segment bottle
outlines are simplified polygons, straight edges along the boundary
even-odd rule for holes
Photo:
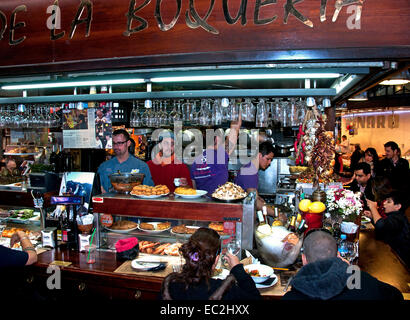
[[[302,219],[297,229],[297,233],[300,235],[301,235],[305,232],[308,227],[308,225],[306,223],[305,219]]]
[[[348,252],[348,248],[347,244],[346,235],[344,234],[342,234],[340,238],[340,240],[338,244],[338,251],[341,257],[345,258],[347,256]]]
[[[288,230],[291,232],[295,232],[296,230],[296,216],[293,215],[291,218],[291,221],[288,227]]]
[[[267,214],[267,207],[265,206],[263,206],[262,209],[263,216],[266,223],[268,223]]]
[[[257,231],[263,234],[267,235],[271,234],[272,229],[271,228],[265,221],[262,211],[258,210],[257,213],[257,215],[259,222],[257,229]]]

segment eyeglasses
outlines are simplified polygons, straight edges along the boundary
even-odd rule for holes
[[[113,145],[121,145],[125,144],[128,140],[124,140],[126,141],[113,142]]]

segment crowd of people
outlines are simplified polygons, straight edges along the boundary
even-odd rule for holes
[[[115,130],[112,135],[112,145],[115,157],[102,163],[98,170],[102,193],[110,192],[112,186],[108,176],[116,171],[144,173],[143,184],[152,186],[160,184],[167,185],[171,192],[175,190],[174,179],[179,178],[182,185],[205,190],[210,194],[219,186],[228,181],[228,162],[237,140],[241,124],[240,120],[231,124],[229,133],[224,139],[217,135],[214,139],[194,161],[190,168],[175,156],[174,135],[169,132],[161,137],[158,142],[158,152],[147,163],[135,157],[131,151],[132,141],[128,132],[123,129]],[[385,144],[385,158],[380,160],[375,148],[367,148],[363,153],[358,146],[350,159],[353,178],[345,187],[362,194],[365,205],[364,214],[370,218],[375,227],[376,238],[387,242],[407,266],[410,266],[410,226],[405,213],[410,180],[409,162],[402,158],[397,143],[390,141]],[[246,272],[236,256],[226,253],[225,258],[230,268],[230,275],[224,280],[213,279],[212,275],[221,256],[221,239],[216,231],[206,228],[199,228],[180,249],[185,261],[181,271],[172,273],[164,279],[161,291],[160,298],[165,300],[204,299],[246,300],[262,298],[252,279]],[[338,256],[336,240],[324,231],[315,230],[304,238],[302,258],[303,266],[291,282],[292,289],[284,295],[283,300],[308,299],[332,300],[388,299],[397,300],[403,299],[401,293],[395,288],[361,271],[362,287],[358,290],[347,289],[348,263]],[[267,169],[274,156],[274,146],[269,142],[260,143],[257,156],[241,167],[234,182],[247,191],[258,191],[258,171]],[[11,239],[12,244],[20,241],[23,251],[16,251],[0,246],[0,267],[21,266],[35,263],[37,256],[33,247],[25,235],[17,233]],[[257,195],[256,209],[260,210],[264,204],[264,200]],[[340,144],[340,150],[347,150],[348,144]],[[271,216],[275,213],[267,211]]]
[[[364,215],[370,218],[375,227],[376,238],[384,241],[390,245],[405,265],[410,266],[410,227],[406,213],[409,204],[408,195],[410,191],[410,173],[409,162],[400,156],[401,152],[396,142],[390,141],[384,144],[385,156],[382,160],[379,160],[379,156],[374,148],[367,148],[359,157],[360,151],[360,147],[355,146],[357,154],[354,158],[352,153],[351,163],[353,174],[352,180],[344,186],[355,192],[361,192],[364,205]]]

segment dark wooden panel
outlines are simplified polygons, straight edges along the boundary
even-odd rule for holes
[[[243,212],[241,203],[221,203],[203,200],[195,201],[189,201],[175,200],[172,196],[165,198],[150,200],[135,199],[135,198],[123,196],[107,196],[102,203],[93,202],[93,211],[99,213],[107,213],[115,215],[140,216],[149,217],[157,217],[173,219],[201,220],[212,221],[224,221],[224,218],[235,218],[241,221]]]
[[[185,20],[185,15],[189,10],[189,1],[181,0],[181,10],[175,25],[168,31],[160,31],[155,15],[156,4],[161,2],[161,17],[165,25],[169,24],[175,15],[177,1],[151,1],[134,15],[144,18],[149,25],[143,30],[125,37],[124,33],[127,29],[127,13],[132,0],[117,0],[113,6],[111,1],[91,0],[93,9],[89,36],[86,36],[86,24],[78,25],[71,39],[69,33],[80,4],[79,0],[70,0],[60,1],[61,15],[61,29],[55,33],[64,32],[64,36],[57,40],[50,40],[50,32],[46,24],[50,15],[45,11],[52,2],[44,0],[36,1],[1,1],[0,10],[7,20],[7,28],[0,24],[4,31],[3,38],[0,42],[0,56],[3,67],[44,64],[30,70],[57,70],[61,68],[60,62],[68,69],[82,68],[71,62],[93,61],[93,64],[88,64],[87,69],[106,67],[133,67],[140,61],[140,65],[161,65],[176,64],[179,57],[185,63],[249,62],[273,60],[305,60],[316,59],[318,54],[326,54],[323,49],[334,50],[340,48],[347,49],[343,53],[345,59],[352,59],[356,54],[354,48],[398,48],[408,53],[408,32],[410,25],[410,4],[407,0],[385,1],[364,1],[360,29],[349,29],[349,21],[353,13],[347,13],[346,6],[342,9],[336,22],[331,22],[334,9],[334,1],[327,1],[327,21],[320,22],[320,1],[306,1],[296,3],[295,8],[313,22],[313,28],[308,27],[291,14],[284,25],[284,0],[261,7],[260,18],[270,18],[276,15],[278,19],[266,24],[256,24],[254,19],[255,1],[247,0],[246,24],[242,25],[240,20],[234,24],[228,24],[222,8],[223,1],[216,1],[212,11],[205,22],[218,31],[217,35],[200,28],[189,28]],[[12,39],[17,40],[25,36],[25,40],[15,45],[9,45],[12,11],[23,3],[28,10],[17,13],[15,23],[24,22],[25,26],[17,28]],[[204,17],[212,1],[206,0],[195,0],[194,7],[200,17]],[[235,16],[238,9],[238,2],[228,1],[231,16]],[[140,24],[134,19],[132,29]],[[81,18],[85,17],[88,10],[84,10]],[[136,6],[140,5],[143,1],[136,1]]]

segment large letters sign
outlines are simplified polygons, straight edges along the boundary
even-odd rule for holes
[[[230,61],[229,52],[258,52],[345,48],[387,48],[408,46],[408,32],[410,25],[410,4],[408,0],[383,1],[359,0],[116,0],[15,0],[0,2],[0,57],[2,67],[39,65],[41,66],[82,61],[102,61],[115,58],[120,60],[132,57],[161,57],[165,59],[171,55],[201,53],[229,53],[223,59]],[[279,59],[298,60],[319,58],[289,55]],[[267,59],[254,54],[247,57],[248,61]],[[171,64],[165,61],[156,62],[153,58],[152,63]]]

